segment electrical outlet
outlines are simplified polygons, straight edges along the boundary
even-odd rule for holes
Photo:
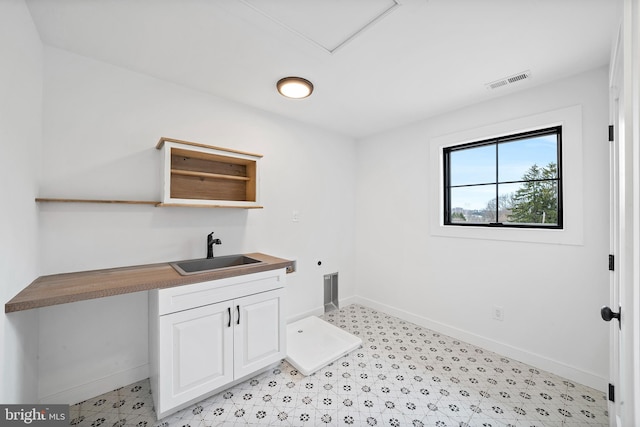
[[[504,321],[504,308],[500,306],[494,306],[493,309],[493,319],[496,320],[500,321]]]
[[[298,210],[294,210],[292,213],[292,221],[295,222],[299,222],[300,220],[300,214]]]

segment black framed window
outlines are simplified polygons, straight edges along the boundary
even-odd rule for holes
[[[444,225],[466,226],[464,225],[563,229],[561,147],[562,127],[558,126],[444,148]]]

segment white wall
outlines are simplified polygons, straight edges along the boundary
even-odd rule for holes
[[[323,273],[340,272],[341,299],[354,296],[355,148],[354,140],[257,110],[49,47],[45,51],[44,142],[40,196],[52,197],[160,200],[160,152],[153,147],[161,136],[176,138],[263,154],[261,162],[262,210],[165,208],[127,205],[40,204],[40,252],[44,274],[205,257],[206,234],[211,231],[224,243],[215,249],[218,255],[256,251],[297,260],[298,272],[288,275],[287,312],[290,319],[321,310],[323,303]],[[44,401],[74,402],[146,377],[147,364],[147,321],[146,292],[40,309],[39,397]],[[300,222],[292,222],[292,211],[300,212]],[[323,260],[322,269],[315,266],[316,260]]]
[[[0,56],[3,62],[0,71],[0,184],[2,205],[0,211],[0,300],[4,304],[38,275],[37,209],[33,199],[36,195],[38,170],[42,137],[42,46],[26,5],[22,0],[8,0],[0,2]],[[5,314],[0,315],[0,403],[37,402],[37,311]]]
[[[608,301],[607,255],[608,251],[608,92],[607,69],[603,68],[551,84],[506,96],[362,140],[358,147],[356,258],[357,294],[363,302],[449,334],[604,390],[608,374],[608,325],[599,319],[599,308]],[[435,184],[431,178],[430,144],[442,136],[576,105],[582,107],[582,158],[563,158],[568,167],[582,161],[583,208],[580,212],[582,223],[582,244],[554,244],[460,238],[433,235],[430,217],[438,202],[429,197]],[[504,322],[492,320],[493,305],[504,307]]]

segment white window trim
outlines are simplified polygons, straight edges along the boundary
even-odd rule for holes
[[[493,124],[482,127],[432,138],[429,145],[430,153],[430,200],[436,201],[430,205],[430,233],[435,236],[554,244],[583,245],[583,164],[582,141],[582,109],[579,105]],[[563,229],[514,228],[444,225],[444,204],[443,148],[553,126],[562,125],[562,174],[563,196]]]

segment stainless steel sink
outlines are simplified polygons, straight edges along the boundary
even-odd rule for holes
[[[175,262],[171,262],[170,264],[180,275],[188,275],[223,269],[243,266],[263,262],[243,255],[230,255],[211,258],[198,259]]]

